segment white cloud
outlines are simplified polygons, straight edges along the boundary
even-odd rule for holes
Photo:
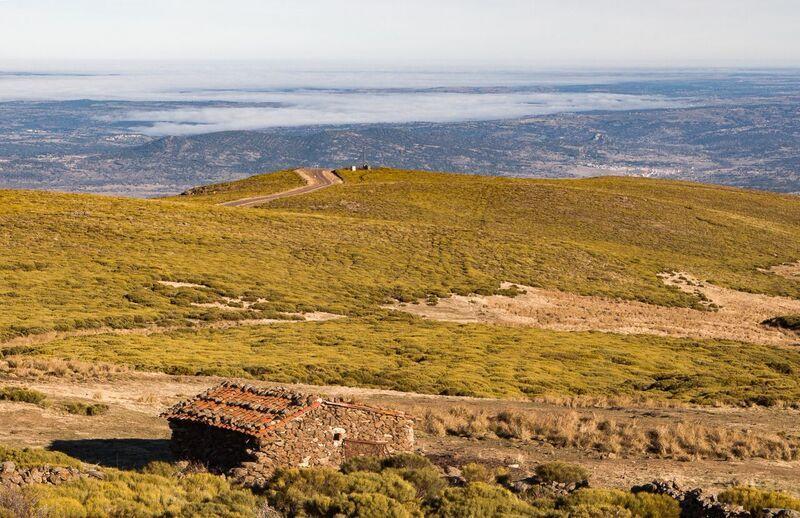
[[[144,122],[136,130],[153,136],[196,134],[229,130],[262,129],[271,127],[331,124],[393,122],[442,122],[501,119],[573,111],[600,110],[647,109],[674,106],[676,102],[656,97],[592,93],[584,94],[457,94],[453,93],[435,94],[417,93],[375,94],[348,94],[315,92],[300,94],[285,94],[272,97],[286,105],[279,107],[210,107],[130,112],[120,117],[126,120]]]
[[[463,72],[330,70],[322,69],[302,70],[282,68],[263,63],[203,64],[170,66],[146,64],[134,66],[74,64],[64,69],[44,69],[44,75],[0,73],[0,101],[19,100],[61,100],[182,101],[196,104],[172,109],[143,109],[134,105],[128,112],[115,115],[116,120],[130,121],[137,130],[150,135],[187,134],[301,125],[425,121],[435,122],[498,119],[570,111],[671,107],[676,101],[658,97],[595,93],[564,93],[541,91],[513,91],[518,86],[546,88],[555,84],[571,84],[620,80],[614,75],[601,76],[585,72],[497,72],[477,71]],[[637,79],[636,73],[625,73],[624,80]],[[447,93],[430,90],[443,87],[450,89]]]

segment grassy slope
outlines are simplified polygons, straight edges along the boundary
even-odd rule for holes
[[[254,377],[280,382],[380,387],[412,392],[518,398],[553,394],[644,395],[655,399],[672,398],[699,403],[784,400],[800,401],[800,352],[766,346],[600,333],[566,333],[526,328],[438,323],[401,315],[383,318],[368,318],[299,325],[281,325],[220,330],[183,331],[151,336],[101,336],[61,340],[44,346],[42,353],[94,361],[125,362],[147,370],[165,370],[170,373]]]
[[[165,199],[176,201],[183,201],[211,205],[248,197],[276,193],[288,190],[305,185],[305,183],[297,174],[290,170],[286,170],[251,176],[242,180],[197,187],[188,191],[184,195],[170,197]]]
[[[602,294],[671,305],[693,305],[692,297],[661,285],[655,273],[669,269],[685,270],[729,287],[799,297],[800,283],[756,270],[800,258],[800,200],[790,197],[691,184],[627,178],[562,181],[539,181],[382,170],[344,173],[346,184],[277,202],[259,210],[204,206],[205,195],[193,196],[198,203],[133,200],[62,194],[0,191],[0,337],[46,330],[202,318],[220,318],[219,311],[190,307],[189,302],[244,295],[269,299],[262,312],[317,309],[362,316],[362,320],[326,323],[161,336],[87,337],[58,341],[45,348],[51,354],[107,359],[165,369],[196,366],[239,373],[243,367],[280,379],[369,384],[434,391],[508,395],[546,391],[565,393],[631,391],[630,381],[651,386],[657,376],[678,377],[697,372],[709,373],[708,383],[683,381],[666,392],[685,398],[738,397],[748,391],[797,399],[796,378],[765,366],[767,362],[787,363],[797,373],[797,352],[653,338],[630,338],[413,322],[391,317],[377,306],[388,297],[410,298],[431,293],[493,291],[502,280],[589,294]],[[212,289],[169,288],[156,284],[160,278],[203,283]],[[226,187],[231,198],[253,194],[247,181]],[[268,343],[281,343],[292,353],[284,356],[258,349]],[[612,369],[598,369],[596,352],[609,365]],[[383,348],[402,352],[387,356]]]

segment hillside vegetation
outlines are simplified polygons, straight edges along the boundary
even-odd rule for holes
[[[800,352],[767,346],[631,335],[556,332],[527,328],[437,323],[399,316],[295,325],[280,325],[222,330],[189,330],[142,336],[133,335],[78,337],[51,342],[39,350],[44,354],[85,360],[132,364],[140,369],[165,371],[169,373],[251,377],[280,382],[300,382],[312,384],[382,387],[404,391],[454,395],[506,397],[530,397],[557,394],[646,395],[653,398],[671,398],[699,403],[740,402],[771,404],[780,401],[800,401]]]
[[[302,186],[306,183],[292,170],[285,170],[271,173],[256,175],[237,181],[195,187],[178,196],[169,197],[164,199],[191,202],[212,205],[247,197],[276,193]]]
[[[280,191],[294,180],[287,171],[205,189],[169,200],[137,200],[53,193],[0,191],[0,340],[54,330],[161,325],[243,318],[286,318],[285,312],[322,310],[352,317],[332,322],[136,335],[71,337],[38,348],[7,350],[116,361],[150,369],[254,375],[271,379],[382,386],[431,392],[495,395],[652,391],[657,395],[696,400],[765,398],[798,400],[799,351],[719,342],[583,333],[562,333],[481,325],[460,326],[395,316],[380,307],[385,302],[472,292],[497,293],[501,281],[676,306],[703,307],[695,296],[664,285],[656,275],[663,271],[685,271],[714,283],[744,291],[800,297],[800,283],[761,270],[800,258],[800,200],[786,196],[683,183],[630,178],[602,178],[586,180],[526,180],[386,170],[342,172],[346,183],[306,195],[283,199],[257,209],[218,207],[210,204],[255,194],[262,184]],[[227,302],[223,297],[257,303],[248,308],[200,307],[197,303]],[[166,286],[159,281],[174,281],[193,285]]]

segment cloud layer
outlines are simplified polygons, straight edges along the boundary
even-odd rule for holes
[[[135,130],[151,136],[196,134],[230,130],[248,130],[287,126],[362,123],[437,122],[502,119],[573,111],[647,109],[675,106],[679,101],[656,96],[603,93],[565,93],[552,90],[554,85],[611,82],[636,79],[637,73],[595,75],[587,73],[551,72],[466,72],[315,70],[287,70],[264,65],[226,65],[212,64],[174,67],[143,65],[137,68],[120,69],[110,66],[94,69],[77,66],[68,69],[0,72],[0,101],[25,100],[29,101],[89,99],[132,102],[130,108],[102,118],[104,122],[123,122]],[[183,103],[157,109],[141,104],[157,101]]]

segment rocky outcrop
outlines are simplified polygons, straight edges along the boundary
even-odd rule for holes
[[[84,470],[73,467],[52,466],[48,465],[36,466],[25,468],[19,467],[12,461],[0,462],[0,487],[20,487],[25,485],[38,483],[55,485],[59,484],[83,477],[90,477],[102,479],[106,476],[100,471],[92,469],[88,469]]]

